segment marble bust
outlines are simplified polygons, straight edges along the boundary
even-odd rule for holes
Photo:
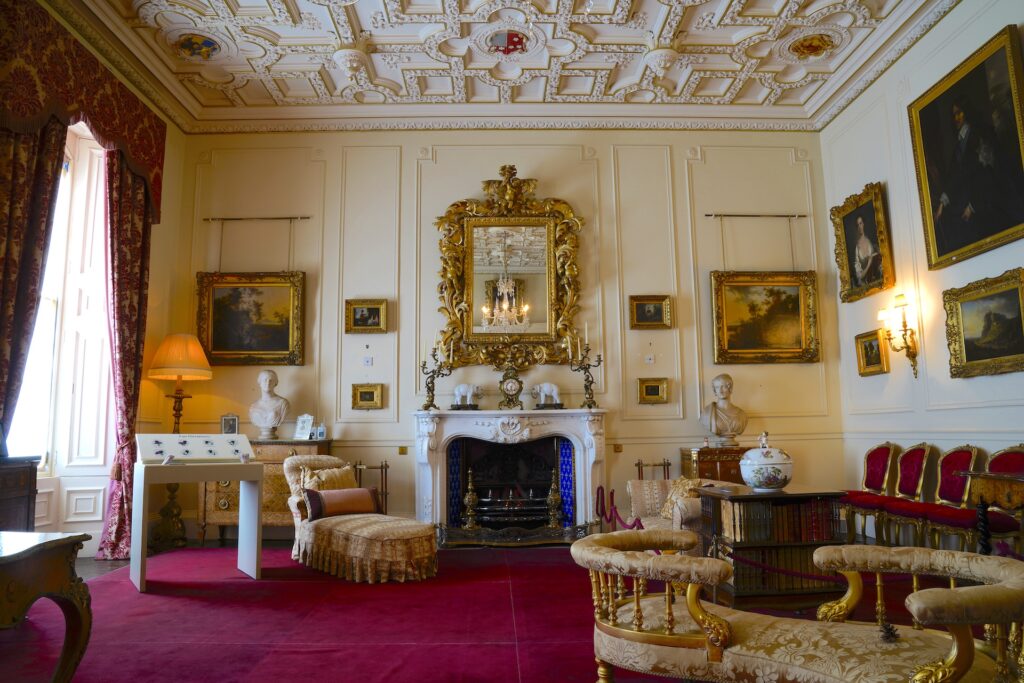
[[[274,390],[278,383],[277,374],[272,370],[263,370],[258,374],[257,382],[261,393],[260,398],[249,406],[249,415],[251,423],[260,429],[259,439],[277,439],[277,427],[281,424],[291,405],[288,400],[276,394]]]
[[[735,437],[743,432],[747,425],[748,419],[745,411],[732,403],[730,399],[733,387],[733,381],[731,375],[723,373],[715,377],[712,381],[712,389],[716,399],[704,406],[700,412],[699,421],[711,435],[709,441],[711,446],[734,446],[738,445]]]

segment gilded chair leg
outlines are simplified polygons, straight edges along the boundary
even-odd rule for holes
[[[597,657],[596,661],[597,665],[597,672],[598,676],[597,683],[614,683],[614,675],[612,667]]]
[[[886,622],[886,614],[884,598],[883,581],[883,573],[876,573],[876,619],[879,626],[884,626]]]
[[[919,576],[916,574],[912,574],[912,593],[917,593],[920,589],[920,585]],[[913,620],[913,628],[916,630],[922,630],[923,628],[922,624],[915,618]]]

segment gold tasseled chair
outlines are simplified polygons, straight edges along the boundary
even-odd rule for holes
[[[848,543],[854,543],[856,536],[855,518],[859,513],[861,520],[861,537],[866,538],[866,519],[873,516],[876,529],[876,543],[884,542],[883,533],[884,506],[887,499],[887,487],[893,458],[899,450],[899,446],[890,442],[886,442],[870,448],[864,456],[864,472],[861,490],[848,490],[841,500],[845,512]]]
[[[813,555],[817,568],[841,572],[848,581],[847,595],[818,609],[818,622],[746,612],[702,601],[704,591],[730,582],[733,570],[729,562],[714,558],[686,556],[685,551],[698,543],[692,532],[643,530],[591,535],[574,543],[570,551],[576,563],[589,570],[594,616],[594,646],[599,683],[612,683],[615,667],[672,678],[718,682],[811,681],[818,683],[891,683],[895,681],[992,683],[1006,668],[1006,628],[1024,612],[1024,563],[1009,558],[943,550],[853,545],[820,547]],[[894,641],[883,640],[877,624],[845,622],[864,592],[860,572],[876,574],[916,573],[968,580],[988,585],[957,588],[933,588],[910,594],[905,604],[912,617],[923,625],[949,631],[902,629]],[[975,649],[971,625],[996,624],[996,657]],[[652,550],[680,552],[652,556]]]
[[[345,488],[357,483],[358,468],[332,456],[318,455],[299,455],[286,458],[283,466],[284,474],[290,488],[289,504],[295,524],[295,539],[291,558],[311,567],[353,581],[375,582],[418,580],[436,575],[436,535],[433,525],[375,512],[326,516],[311,521],[303,491],[323,482],[336,482],[335,488]],[[383,490],[377,493],[385,501],[387,491]],[[386,477],[382,475],[381,486],[386,490]]]

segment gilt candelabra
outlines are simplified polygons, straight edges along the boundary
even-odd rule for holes
[[[431,350],[429,356],[432,363],[432,368],[428,369],[426,360],[421,362],[421,372],[425,375],[426,400],[420,410],[440,409],[435,402],[435,383],[437,378],[450,376],[452,372],[452,366],[450,362],[446,363],[444,359],[439,357],[436,345]]]
[[[598,407],[593,391],[594,379],[590,369],[600,367],[603,360],[601,354],[597,354],[595,362],[591,363],[589,355],[591,348],[588,344],[584,344],[580,350],[579,346],[576,359],[570,357],[569,364],[570,369],[574,372],[582,372],[584,379],[584,395],[585,399],[580,407],[591,409]]]

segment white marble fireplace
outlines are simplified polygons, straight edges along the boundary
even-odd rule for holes
[[[533,411],[513,410],[452,411],[448,410],[416,411],[416,511],[418,520],[442,525],[447,519],[447,456],[450,445],[454,440],[467,437],[500,444],[522,443],[548,437],[560,437],[571,442],[573,448],[575,519],[570,521],[576,526],[586,525],[594,519],[594,492],[597,486],[604,483],[605,409],[572,409],[568,410]]]

